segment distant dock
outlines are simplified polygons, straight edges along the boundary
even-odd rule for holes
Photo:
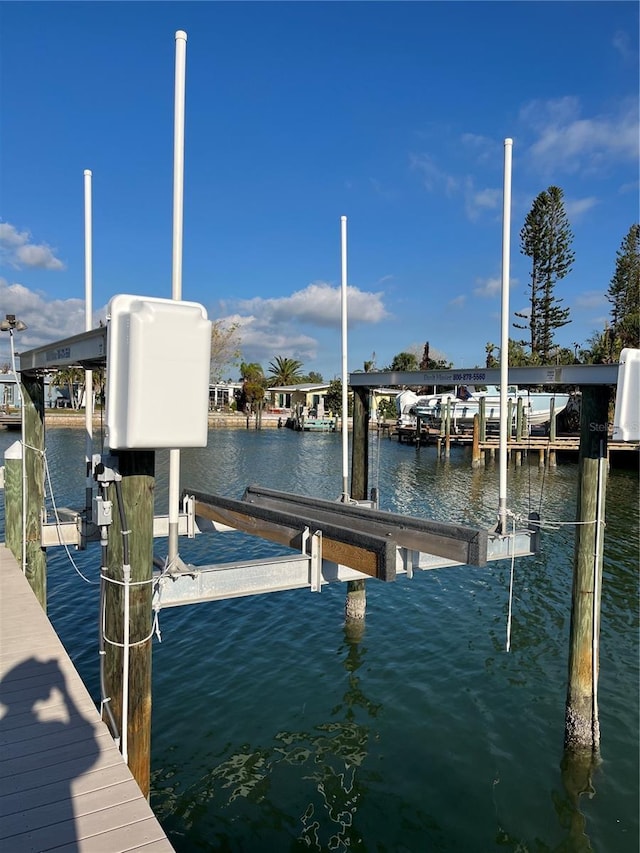
[[[21,428],[22,420],[20,413],[9,413],[0,411],[0,426],[10,430],[18,430]]]
[[[124,851],[143,851],[147,853],[170,853],[174,850],[131,774],[87,690],[11,552],[0,543],[0,715],[0,749],[2,776],[0,783],[0,849],[17,853],[54,850],[78,853],[120,853]]]
[[[509,437],[507,443],[507,452],[520,455],[537,454],[541,465],[559,453],[578,454],[580,443],[580,435],[526,435],[518,439],[514,436]],[[413,445],[435,445],[441,453],[449,446],[467,447],[474,448],[474,437],[472,431],[452,433],[448,436],[442,434],[441,430],[423,425],[419,433],[415,427],[399,427],[386,425],[380,432],[398,440],[398,442]],[[630,459],[640,451],[640,443],[615,441],[608,439],[607,446],[608,454],[622,455]],[[477,440],[476,451],[493,459],[499,452],[499,436],[489,436],[482,440]]]

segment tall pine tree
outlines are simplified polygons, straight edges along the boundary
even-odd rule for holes
[[[520,234],[522,253],[531,259],[530,290],[530,310],[528,314],[515,312],[518,318],[528,320],[527,324],[514,324],[516,328],[529,329],[530,339],[521,343],[530,347],[532,362],[548,363],[554,346],[554,332],[569,323],[569,308],[561,307],[562,299],[555,296],[555,285],[570,272],[574,259],[571,247],[573,236],[564,207],[562,189],[551,185],[547,190],[540,193],[534,201]]]
[[[626,347],[638,348],[640,340],[640,225],[633,224],[617,251],[615,272],[606,295],[611,304],[611,327],[607,330],[609,355],[611,359],[617,361],[622,349]]]

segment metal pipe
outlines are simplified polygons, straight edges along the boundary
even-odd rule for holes
[[[347,502],[349,498],[348,477],[348,430],[347,426],[348,410],[348,394],[347,353],[347,216],[341,216],[341,307],[342,329],[342,501]]]
[[[186,48],[187,34],[182,30],[175,32],[175,88],[174,111],[174,170],[173,193],[173,245],[172,268],[172,300],[182,300],[183,208],[184,182],[184,148]],[[170,563],[176,560],[178,553],[178,531],[180,476],[180,449],[170,449],[169,456],[168,555]]]
[[[500,396],[499,475],[499,526],[501,534],[506,534],[507,496],[507,426],[508,368],[509,318],[510,239],[511,213],[511,173],[513,140],[507,137],[504,141],[504,179],[503,202],[502,263],[501,300]]]
[[[84,229],[85,251],[85,331],[90,331],[92,326],[92,170],[84,169]],[[86,475],[85,498],[85,515],[87,523],[92,520],[93,479],[92,470],[93,438],[93,371],[85,368],[85,457]]]

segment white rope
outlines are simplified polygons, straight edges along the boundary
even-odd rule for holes
[[[103,629],[103,637],[106,642],[115,647],[124,648],[126,644],[129,648],[133,647],[143,645],[151,639],[156,631],[155,620],[150,633],[146,637],[138,641],[132,642],[130,640],[128,644],[118,642],[109,638]]]
[[[571,526],[590,525],[601,524],[604,528],[605,523],[596,519],[583,521],[553,521],[542,523],[544,522],[536,522],[537,526],[552,530],[559,529],[563,526]]]
[[[128,584],[129,586],[149,584],[150,583],[154,583],[158,578],[152,577],[147,579],[136,581],[127,581],[115,579],[103,574],[102,577],[105,581],[117,585],[124,586]]]
[[[154,614],[153,629],[159,642],[162,642],[162,638],[161,633],[159,621],[159,609],[155,609]]]
[[[553,530],[558,530],[564,526],[570,526],[589,525],[601,523],[604,527],[604,522],[596,519],[584,521],[574,521],[552,520],[530,519],[508,510],[507,515],[511,516],[514,520],[525,525],[536,527],[540,529]]]
[[[77,565],[71,554],[67,543],[63,541],[60,518],[55,499],[48,463],[46,452],[35,448],[30,448],[37,451],[43,456],[46,479],[48,483],[50,496],[56,522],[56,527],[60,541],[64,548],[69,560],[79,577],[89,585],[96,585],[100,582],[91,580],[84,575]]]

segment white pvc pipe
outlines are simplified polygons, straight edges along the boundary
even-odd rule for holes
[[[601,591],[599,587],[599,569],[601,572],[601,558],[603,529],[605,520],[604,493],[607,475],[607,457],[601,440],[598,462],[597,496],[596,505],[596,523],[594,555],[594,575],[592,637],[592,691],[593,723],[599,727],[598,692],[600,614],[601,610],[600,603]]]
[[[84,172],[84,209],[85,263],[85,330],[89,331],[92,327],[92,171],[87,169]],[[86,468],[86,497],[85,501],[86,519],[89,523],[92,518],[92,503],[93,489],[92,466],[93,440],[93,371],[85,368],[85,422],[86,444],[85,456]]]
[[[341,308],[342,330],[342,452],[342,501],[346,503],[349,499],[348,482],[348,417],[347,352],[347,216],[341,216]]]
[[[172,299],[182,300],[183,211],[184,181],[184,140],[185,106],[186,52],[187,33],[178,30],[175,34],[175,87],[174,110],[174,171],[173,194],[173,245],[172,268]],[[170,563],[178,557],[178,531],[180,472],[180,449],[171,449],[169,455],[168,559]]]
[[[499,447],[499,523],[500,531],[504,536],[507,532],[506,522],[507,508],[507,452],[508,372],[509,314],[510,245],[511,209],[511,176],[513,140],[507,137],[504,141],[504,175],[502,253],[501,312],[500,384],[500,424]]]
[[[121,736],[121,753],[126,764],[128,764],[128,705],[129,701],[130,639],[130,592],[131,570],[130,565],[123,565],[124,590],[123,595],[123,668],[122,691],[122,713]]]

